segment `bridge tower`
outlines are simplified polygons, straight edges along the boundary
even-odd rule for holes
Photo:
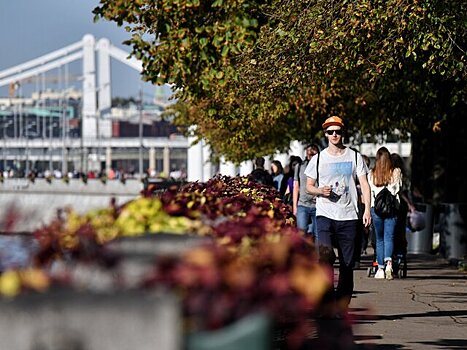
[[[93,139],[97,137],[98,121],[98,117],[96,114],[97,110],[96,91],[96,77],[95,54],[94,50],[95,44],[95,40],[93,36],[87,33],[82,39],[83,53],[83,77],[82,88],[83,92],[82,113],[83,120],[82,121],[82,131],[84,139]]]

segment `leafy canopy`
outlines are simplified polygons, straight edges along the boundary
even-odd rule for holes
[[[170,83],[176,92],[177,102],[172,110],[176,123],[186,127],[186,132],[205,138],[215,152],[237,162],[287,148],[291,140],[308,140],[319,134],[321,122],[332,113],[343,117],[355,142],[371,141],[371,135],[389,134],[398,129],[403,138],[408,133],[437,131],[450,121],[450,116],[464,110],[467,98],[466,79],[466,44],[467,2],[460,0],[446,2],[434,0],[345,0],[335,1],[315,0],[213,1],[191,0],[102,0],[94,12],[97,19],[104,18],[125,26],[132,37],[125,43],[133,47],[132,54],[143,61],[144,78],[157,84]]]

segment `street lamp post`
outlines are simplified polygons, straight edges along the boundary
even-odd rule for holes
[[[34,122],[26,126],[25,130],[26,144],[26,156],[25,173],[25,177],[28,177],[29,175],[30,168],[29,165],[29,137],[30,135],[29,130],[30,128],[35,126],[36,125]]]
[[[64,100],[63,103],[60,103],[61,107],[61,116],[60,120],[61,124],[61,145],[62,151],[61,149],[62,159],[62,172],[64,176],[68,173],[68,157],[69,157],[67,145],[69,140],[70,133],[69,132],[69,117],[68,113],[69,101],[68,90],[66,89],[62,92],[60,101]],[[68,74],[65,75],[67,78]]]
[[[53,122],[48,126],[49,130],[49,168],[50,172],[53,172],[53,128],[58,125],[56,122]]]
[[[61,170],[64,177],[67,174],[68,170],[68,155],[66,147],[67,135],[67,99],[66,92],[65,90],[64,97],[65,104],[66,105],[62,106],[62,117],[61,115],[62,131],[61,135],[62,141],[62,152],[61,150],[62,156],[62,168]]]
[[[143,177],[143,91],[141,86],[140,89],[140,93],[139,124],[139,176],[141,180]]]
[[[3,171],[5,171],[7,166],[6,153],[7,142],[6,141],[6,131],[5,133],[6,127],[4,123],[3,125],[3,146],[2,150],[3,164]]]
[[[7,167],[6,151],[7,147],[7,138],[6,131],[9,126],[13,124],[13,122],[14,121],[10,120],[7,122],[5,121],[6,117],[4,116],[2,125],[3,131],[3,145],[2,149],[3,165],[3,170],[5,171]]]
[[[97,165],[97,169],[99,173],[100,175],[102,171],[101,164],[101,125],[100,121],[101,115],[100,111],[97,111],[96,116],[96,135],[97,147],[96,151]]]

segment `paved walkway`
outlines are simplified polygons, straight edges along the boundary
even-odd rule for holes
[[[314,328],[301,350],[423,350],[441,349],[456,350],[467,350],[467,274],[437,255],[418,255],[408,254],[407,259],[407,274],[405,278],[395,278],[391,280],[378,280],[368,276],[368,269],[372,265],[373,252],[370,247],[368,255],[362,257],[361,266],[355,273],[355,292],[350,305],[348,319],[311,319],[310,321]],[[278,346],[275,350],[283,348]]]
[[[407,255],[407,278],[396,278],[392,280],[377,280],[367,275],[367,268],[371,265],[372,255],[367,255],[362,258],[361,268],[355,271],[355,294],[350,305],[350,316],[353,322],[351,328],[353,339],[353,348],[358,350],[369,349],[384,350],[389,349],[452,349],[467,349],[467,273],[460,270],[441,257],[434,255]]]

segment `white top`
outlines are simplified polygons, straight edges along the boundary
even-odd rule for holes
[[[400,168],[394,168],[392,175],[391,182],[386,186],[392,194],[396,196],[398,203],[400,203],[400,199],[398,194],[402,187],[402,174]],[[371,170],[368,177],[370,187],[371,195],[371,207],[374,207],[374,203],[376,195],[382,190],[385,186],[375,186],[373,180],[373,173]]]
[[[358,197],[356,183],[356,178],[368,174],[368,169],[359,151],[355,158],[355,151],[347,147],[342,155],[330,155],[326,147],[319,155],[319,179],[316,168],[318,156],[314,156],[310,161],[305,171],[307,176],[318,181],[317,187],[327,186],[331,186],[333,194],[329,197],[318,196],[316,202],[316,215],[321,216],[340,221],[358,219]],[[357,159],[357,164],[354,163]]]

